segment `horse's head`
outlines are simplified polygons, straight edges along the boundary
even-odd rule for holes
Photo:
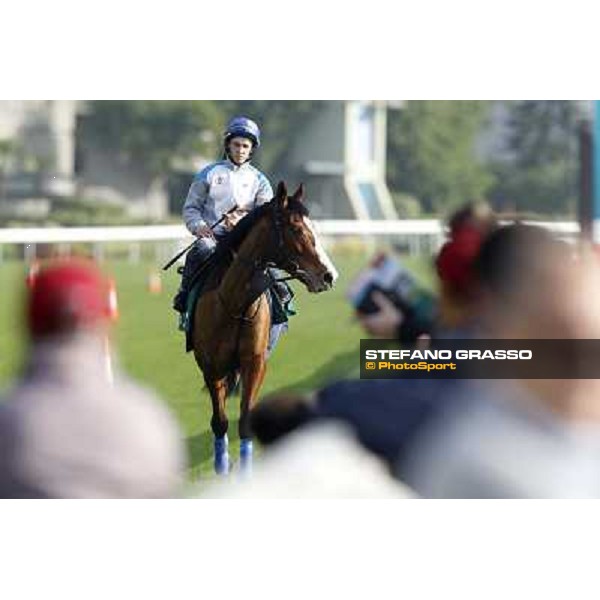
[[[277,266],[302,282],[310,292],[317,293],[330,289],[333,285],[338,276],[338,272],[325,251],[308,216],[308,210],[304,203],[304,187],[302,183],[292,196],[288,196],[285,184],[281,181],[277,188],[276,195],[272,202],[275,239],[274,261]]]

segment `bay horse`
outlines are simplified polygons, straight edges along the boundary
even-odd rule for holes
[[[195,307],[192,338],[194,356],[210,394],[212,405],[211,429],[214,435],[214,466],[217,474],[227,474],[229,470],[229,457],[227,447],[228,418],[226,412],[226,399],[241,380],[240,420],[238,428],[240,440],[240,469],[248,473],[252,464],[252,434],[250,424],[250,412],[255,404],[265,376],[271,317],[271,313],[265,291],[270,283],[267,269],[275,267],[290,275],[285,279],[296,279],[303,283],[310,293],[318,293],[331,289],[337,276],[337,271],[318,239],[304,202],[304,186],[300,185],[292,196],[288,196],[285,184],[280,181],[274,198],[269,202],[259,206],[246,215],[218,245],[215,254],[210,258],[213,262],[204,290]]]

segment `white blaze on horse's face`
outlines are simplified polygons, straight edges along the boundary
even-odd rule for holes
[[[313,224],[307,216],[303,216],[303,220],[305,225],[311,232],[315,242],[315,250],[320,261],[327,271],[327,282],[331,288],[338,278],[339,274],[333,263],[329,257],[320,241]]]

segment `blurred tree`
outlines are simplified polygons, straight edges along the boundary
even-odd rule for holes
[[[300,131],[308,118],[326,102],[324,101],[301,100],[297,101],[245,100],[243,101],[225,101],[220,104],[228,119],[237,115],[244,115],[256,121],[261,129],[264,143],[257,158],[262,169],[269,173],[275,168],[278,162],[284,160],[286,151],[296,131]]]
[[[485,166],[476,156],[475,143],[487,116],[489,106],[487,102],[471,101],[408,101],[401,111],[389,111],[388,116],[388,141],[387,172],[388,184],[393,191],[407,193],[419,198],[425,212],[448,212],[464,202],[482,198],[493,182],[493,178]]]
[[[4,200],[6,193],[5,186],[6,188],[6,180],[11,160],[16,151],[18,146],[15,140],[6,138],[0,140],[0,200]]]
[[[552,213],[568,214],[574,212],[577,195],[577,126],[578,108],[575,101],[516,101],[506,103],[508,111],[507,127],[509,132],[507,136],[505,158],[491,163],[497,182],[491,190],[490,197],[496,207],[523,212]]]
[[[164,101],[93,101],[89,103],[89,112],[83,124],[83,133],[99,145],[119,152],[126,159],[130,159],[139,163],[151,174],[158,177],[167,174],[175,161],[188,158],[202,153],[211,156],[217,151],[218,135],[223,126],[223,116],[218,104],[211,101]]]

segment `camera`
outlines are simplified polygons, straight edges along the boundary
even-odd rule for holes
[[[373,292],[379,291],[389,298],[402,313],[404,318],[399,334],[401,341],[413,342],[420,334],[431,334],[436,320],[437,308],[437,301],[435,296],[420,286],[412,274],[401,262],[385,253],[380,253],[374,258],[369,267],[361,272],[350,285],[347,292],[347,298],[357,311],[364,315],[375,314],[379,309],[373,299]]]

